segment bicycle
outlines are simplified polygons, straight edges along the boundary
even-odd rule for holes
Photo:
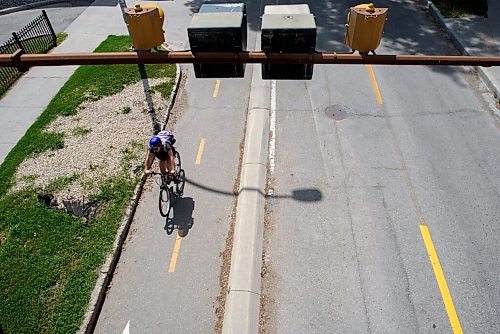
[[[160,175],[159,182],[157,178],[155,180],[160,187],[159,196],[159,210],[162,217],[168,217],[174,201],[178,198],[183,196],[183,194],[185,183],[185,173],[181,166],[180,154],[176,151],[175,151],[176,175],[164,174],[156,172],[151,172],[150,175]],[[174,186],[171,185],[172,181],[175,185],[175,192],[174,190]]]

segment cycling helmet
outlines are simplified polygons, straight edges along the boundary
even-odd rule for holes
[[[160,138],[156,136],[155,136],[150,139],[149,144],[150,148],[156,147],[160,146],[161,142]]]

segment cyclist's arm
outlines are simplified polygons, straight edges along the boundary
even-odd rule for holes
[[[145,171],[148,172],[150,170],[153,160],[154,155],[152,154],[150,150],[148,150],[147,153],[145,164]]]

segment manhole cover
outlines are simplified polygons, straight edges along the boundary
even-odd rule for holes
[[[326,115],[336,120],[340,120],[344,119],[348,116],[349,110],[350,109],[346,106],[342,105],[330,105],[332,106],[328,106],[325,110]]]

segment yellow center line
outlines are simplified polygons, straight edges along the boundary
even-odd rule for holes
[[[205,144],[206,139],[205,138],[201,138],[201,139],[198,152],[196,159],[195,164],[198,165],[201,163],[201,159],[203,152]]]
[[[216,80],[216,82],[213,93],[213,97],[217,97],[218,95],[220,84],[220,80]]]
[[[373,69],[371,65],[369,63],[367,66],[370,76],[373,87],[374,90],[376,95],[377,101],[379,105],[382,105],[383,103],[380,91],[377,83]]]
[[[420,227],[421,233],[434,271],[446,310],[447,311],[451,326],[454,334],[463,334],[462,330],[454,305],[447,283],[445,279],[443,271],[431,238],[427,225],[421,223]]]
[[[169,272],[175,272],[175,269],[179,252],[181,244],[182,239],[183,238],[178,235],[177,234],[175,244],[172,253],[169,269]]]

